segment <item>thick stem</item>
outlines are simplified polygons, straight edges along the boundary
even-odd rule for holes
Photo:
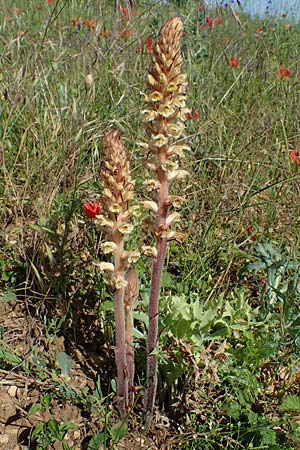
[[[129,402],[129,406],[132,407],[134,400],[134,377],[135,371],[134,358],[133,335],[133,313],[131,305],[126,305],[125,310],[126,308],[126,355],[128,371],[128,382]]]
[[[160,285],[163,267],[168,246],[168,242],[164,239],[158,237],[157,242],[157,258],[155,259],[153,264],[149,306],[149,325],[147,346],[148,344],[147,353],[147,384],[144,409],[145,411],[145,432],[149,431],[152,419],[154,405],[157,387],[157,359],[156,355],[152,354],[156,347],[158,334],[158,308],[160,289]]]
[[[116,331],[116,340],[115,353],[117,373],[118,397],[118,406],[121,419],[127,414],[128,399],[128,370],[126,356],[126,336],[125,313],[125,304],[124,300],[125,296],[125,287],[116,289],[114,295],[114,308]],[[117,230],[113,235],[113,240],[117,245],[114,255],[115,263],[115,277],[119,276],[124,278],[124,270],[121,258],[123,247],[123,236]]]
[[[124,302],[124,288],[120,289],[117,289],[114,294],[114,308],[116,331],[116,337],[115,354],[117,373],[118,401],[118,407],[121,418],[125,416],[127,411],[128,397],[128,373],[126,357],[125,325]]]
[[[167,147],[163,146],[157,153],[157,178],[161,185],[158,197],[158,211],[156,219],[157,229],[158,233],[156,241],[157,256],[153,263],[149,303],[149,323],[147,345],[147,383],[144,408],[145,414],[145,431],[148,432],[151,425],[156,394],[157,386],[157,357],[153,353],[156,347],[158,332],[158,309],[161,279],[165,258],[168,246],[168,241],[160,236],[160,233],[165,227],[168,211],[168,181],[166,172],[162,168],[162,164],[166,161],[167,155]],[[159,125],[159,133],[166,134],[166,120],[162,118]]]

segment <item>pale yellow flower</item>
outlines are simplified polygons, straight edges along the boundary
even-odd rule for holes
[[[185,157],[185,151],[191,151],[191,149],[188,145],[182,144],[183,145],[177,144],[179,145],[174,145],[169,147],[167,151],[167,155],[170,156],[177,155],[175,156],[181,157]]]
[[[185,170],[176,170],[172,172],[169,172],[168,175],[168,180],[171,181],[175,179],[182,179],[189,175],[189,172]]]
[[[146,164],[145,164],[148,169],[152,171],[156,172],[156,164],[152,163],[151,163],[147,161]]]
[[[186,105],[186,97],[183,95],[176,95],[172,101],[172,105],[173,105],[179,108],[184,108]]]
[[[162,100],[163,96],[161,92],[157,91],[153,91],[152,93],[148,95],[148,101],[156,102]]]
[[[104,254],[106,254],[113,253],[117,247],[117,245],[113,242],[111,241],[107,241],[101,244],[101,249]]]
[[[167,86],[168,84],[168,80],[165,74],[163,73],[161,73],[159,77],[159,80],[162,85]]]
[[[128,223],[124,223],[118,226],[118,228],[119,232],[125,235],[130,234],[133,230],[134,226],[132,224]]]
[[[114,285],[116,289],[121,289],[126,287],[128,283],[127,282],[123,276],[119,275],[118,276],[114,276],[113,279]]]
[[[114,272],[115,268],[113,264],[109,262],[94,262],[94,265],[102,272],[106,271],[113,272]]]
[[[108,209],[111,213],[116,214],[120,213],[122,211],[122,207],[118,203],[115,203],[111,204],[108,208]]]
[[[178,163],[174,161],[170,160],[166,160],[161,166],[164,171],[166,172],[170,172],[174,171],[178,169]]]
[[[139,260],[140,256],[140,252],[137,250],[133,251],[124,251],[122,255],[122,260],[128,261],[129,264],[134,264]]]
[[[175,212],[173,212],[167,216],[166,225],[169,226],[173,223],[176,222],[178,222],[181,217],[181,214],[177,212],[173,211]]]
[[[176,92],[177,90],[177,84],[174,82],[170,82],[169,84],[168,82],[167,91],[170,92]]]
[[[140,150],[144,151],[148,150],[149,146],[148,143],[138,142],[137,145],[138,146]]]
[[[143,253],[147,256],[153,257],[157,257],[157,251],[156,247],[154,247],[143,245],[142,248]]]
[[[175,124],[170,124],[168,125],[167,130],[168,134],[177,139],[178,138],[183,134],[185,128],[183,123],[179,121]]]
[[[160,148],[168,143],[168,140],[166,136],[162,134],[159,134],[152,136],[152,141],[153,145],[154,145]]]
[[[181,208],[184,201],[185,201],[184,197],[174,195],[170,195],[169,198],[169,203],[175,208]]]
[[[142,205],[144,208],[149,210],[156,214],[158,211],[158,206],[156,202],[148,200],[142,202]]]
[[[164,231],[160,236],[168,241],[175,240],[181,243],[183,242],[183,241],[186,237],[186,233],[179,232],[173,231]]]
[[[145,122],[149,122],[155,120],[155,119],[157,116],[157,112],[153,110],[142,110],[141,113]]]
[[[154,77],[150,74],[148,74],[147,79],[148,79],[148,83],[152,86],[154,87],[157,83]]]
[[[107,198],[110,199],[112,198],[112,194],[110,190],[108,188],[104,188],[102,192],[102,195]]]
[[[154,179],[149,179],[151,180],[146,180],[143,184],[147,191],[150,192],[154,190],[159,189],[161,185],[160,185],[159,181]]]
[[[127,192],[123,194],[123,197],[124,201],[128,201],[133,200],[135,196],[133,191],[127,191]]]
[[[182,84],[187,82],[187,74],[183,73],[182,75],[180,72],[179,76],[178,74],[174,80],[174,82],[178,85]]]
[[[112,229],[114,225],[113,221],[107,218],[103,215],[98,215],[97,217],[96,215],[95,223],[101,227],[108,227],[108,228]]]
[[[139,207],[138,205],[133,205],[125,211],[121,213],[118,217],[119,221],[123,221],[124,222],[128,220],[132,217],[134,217],[138,215]]]
[[[164,117],[166,117],[166,118],[171,116],[175,113],[175,109],[170,105],[160,105],[159,110],[158,108],[158,113]]]

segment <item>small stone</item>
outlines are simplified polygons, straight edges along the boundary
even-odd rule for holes
[[[8,392],[8,394],[12,397],[16,397],[16,396],[18,390],[17,386],[10,386],[7,392]]]

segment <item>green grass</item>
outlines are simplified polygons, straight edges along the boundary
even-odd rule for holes
[[[81,431],[74,448],[82,448],[96,433],[104,433],[98,439],[112,446],[126,430],[117,426],[113,408],[113,354],[114,328],[111,298],[92,264],[99,256],[100,235],[83,215],[81,203],[98,198],[103,134],[113,126],[121,129],[137,183],[138,196],[142,199],[144,170],[137,144],[144,136],[139,113],[142,106],[141,93],[151,58],[145,51],[139,52],[142,38],[155,37],[163,21],[177,14],[183,15],[186,34],[184,41],[185,69],[188,75],[188,104],[199,114],[187,122],[187,139],[193,147],[185,162],[190,178],[173,188],[175,193],[184,193],[188,200],[183,209],[182,228],[189,233],[183,245],[172,243],[163,282],[160,340],[160,385],[159,406],[170,419],[170,439],[176,449],[296,449],[299,436],[297,408],[282,412],[280,405],[289,394],[298,395],[297,380],[299,366],[298,265],[300,247],[299,228],[299,167],[290,157],[290,151],[300,149],[300,27],[287,18],[259,20],[240,14],[241,25],[227,10],[219,8],[207,14],[222,20],[211,29],[205,23],[206,17],[196,1],[172,2],[166,7],[143,0],[135,2],[135,13],[128,23],[114,11],[112,1],[55,0],[51,6],[41,0],[28,0],[20,6],[14,0],[0,0],[0,147],[1,165],[0,202],[0,257],[2,306],[16,305],[35,325],[25,354],[12,343],[22,341],[10,322],[0,322],[0,367],[6,376],[12,371],[39,383],[38,408],[51,414],[39,418],[26,438],[40,424],[36,434],[42,448],[52,448],[46,433],[56,440],[64,439],[64,429],[57,428],[53,420],[59,424],[58,405],[70,403],[96,426],[85,423],[85,431]],[[285,264],[280,257],[268,272],[266,267],[259,272],[245,269],[249,261],[256,261],[253,249],[257,242],[269,243],[294,264],[285,268],[276,294],[277,304],[270,306],[264,287],[271,271]],[[138,265],[142,285],[140,303],[136,316],[137,334],[137,384],[144,387],[146,314],[150,262],[142,260]],[[66,361],[57,357],[60,350],[71,356],[90,383],[83,388],[72,388],[62,367]],[[86,40],[86,26],[77,34],[73,18],[96,20],[96,28]],[[129,425],[130,433],[137,433],[142,397],[138,397],[136,410]],[[155,428],[150,447],[164,441],[164,425]],[[290,78],[280,79],[278,71],[281,66],[290,68]],[[93,74],[94,83],[90,88],[86,83],[87,74]],[[239,60],[239,68],[230,66],[230,57]],[[118,33],[131,28],[132,36],[124,37]],[[134,245],[141,245],[142,237],[136,233]],[[256,241],[251,240],[248,227],[253,227]],[[65,344],[61,349],[56,342],[63,335]],[[51,404],[45,404],[45,395],[51,393]],[[101,35],[102,30],[110,30],[110,36]],[[198,311],[197,300],[205,310]]]

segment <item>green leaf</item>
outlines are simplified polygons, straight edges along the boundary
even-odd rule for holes
[[[280,410],[283,411],[291,410],[292,411],[300,411],[300,396],[294,395],[290,395],[284,400],[280,406]]]
[[[97,434],[89,441],[88,448],[87,450],[99,450],[101,444],[105,443],[108,437],[106,433],[102,432]]]
[[[42,407],[40,403],[38,403],[31,405],[31,406],[27,414],[27,417],[29,417],[34,414],[40,411]]]
[[[114,310],[114,305],[112,301],[105,301],[101,303],[101,310],[104,311],[113,312]]]
[[[59,426],[59,430],[62,432],[67,432],[69,430],[78,428],[79,427],[75,424],[71,422],[64,422]]]
[[[61,440],[61,436],[59,428],[57,421],[53,418],[49,420],[48,424],[48,428],[52,436],[59,440]]]
[[[16,355],[12,353],[8,352],[3,349],[0,349],[0,360],[2,360],[9,364],[10,364],[15,367],[16,366],[20,365],[22,363],[22,359],[20,358]]]
[[[16,301],[17,299],[17,297],[15,293],[11,291],[8,291],[8,292],[4,294],[0,297],[0,301],[2,301],[6,303],[8,303],[12,301]],[[3,280],[6,281],[8,280]]]
[[[118,442],[127,434],[128,430],[127,424],[124,422],[118,422],[117,424],[113,425],[109,431],[110,431],[110,434],[115,444],[116,443]]]
[[[38,436],[43,432],[45,425],[44,423],[41,423],[37,425],[31,435],[31,439],[34,440],[35,440],[37,436]]]
[[[69,375],[70,371],[74,365],[76,363],[64,352],[59,352],[58,357],[58,363],[61,370],[64,375],[67,376]]]
[[[116,393],[117,391],[117,389],[116,380],[114,379],[111,380],[111,385],[112,391]]]

